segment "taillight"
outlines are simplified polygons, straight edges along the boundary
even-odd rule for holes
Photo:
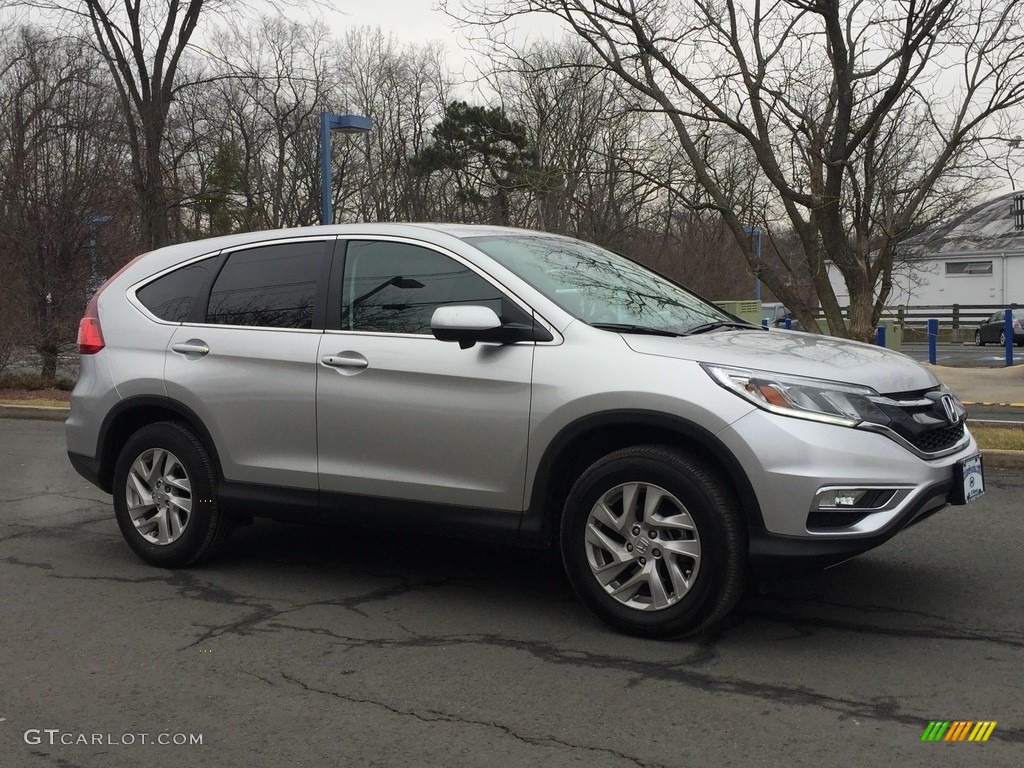
[[[80,354],[85,355],[97,353],[103,349],[105,345],[101,329],[97,306],[99,290],[90,301],[80,322],[77,340]]]
[[[102,350],[105,346],[98,313],[98,300],[100,295],[105,289],[110,284],[137,261],[147,254],[140,254],[125,264],[119,269],[96,290],[89,302],[84,315],[80,322],[77,341],[81,355],[95,354]]]

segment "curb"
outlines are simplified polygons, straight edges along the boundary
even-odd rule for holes
[[[69,408],[46,406],[14,405],[0,404],[0,418],[58,421],[63,422],[68,418]]]

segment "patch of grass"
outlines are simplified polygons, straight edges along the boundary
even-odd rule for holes
[[[982,449],[1003,450],[1013,450],[1024,451],[1024,428],[985,426],[975,424],[970,426],[970,430]]]

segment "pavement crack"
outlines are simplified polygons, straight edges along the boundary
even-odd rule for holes
[[[6,558],[0,559],[0,563],[4,563],[27,568],[34,568],[44,570],[53,570],[54,566],[49,563],[25,561],[19,559],[15,557],[8,557]]]
[[[864,701],[820,693],[803,686],[768,683],[716,675],[693,668],[684,663],[662,664],[560,647],[548,642],[532,641],[493,635],[457,635],[393,639],[379,638],[371,639],[343,636],[322,628],[295,627],[281,624],[279,628],[329,636],[345,647],[352,648],[366,647],[376,649],[448,647],[459,644],[483,645],[528,653],[547,664],[616,671],[626,676],[625,686],[630,689],[647,681],[671,682],[708,693],[742,696],[778,704],[813,707],[834,712],[841,717],[861,718],[915,727],[932,716],[901,712],[895,700],[887,698]],[[990,740],[1024,744],[1024,729],[999,728]]]
[[[424,587],[432,586],[434,582],[408,582],[376,589],[356,596],[291,604],[277,609],[269,604],[256,601],[251,597],[227,590],[199,580],[190,573],[176,572],[175,577],[169,580],[178,590],[178,596],[187,599],[198,599],[226,606],[252,609],[251,613],[233,622],[209,627],[200,637],[180,650],[190,649],[224,635],[245,635],[251,632],[287,628],[298,630],[303,628],[281,623],[273,622],[274,619],[312,607],[325,606],[335,606],[365,616],[360,607],[367,603],[376,603],[406,594]]]
[[[312,686],[289,674],[281,672],[281,677],[309,692],[330,696],[349,703],[373,706],[399,716],[410,717],[425,723],[446,723],[460,725],[482,727],[499,731],[522,743],[534,746],[553,746],[566,749],[586,751],[610,756],[642,768],[669,768],[665,764],[648,761],[608,748],[570,742],[550,735],[540,736],[532,736],[521,734],[509,726],[492,721],[461,717],[454,714],[437,710],[418,711],[413,709],[401,708],[378,700],[348,695],[339,692]]]
[[[1024,638],[1017,632],[1001,631],[993,629],[973,630],[945,627],[902,628],[835,618],[828,618],[795,613],[789,614],[778,608],[761,608],[741,605],[734,610],[736,619],[753,619],[777,623],[787,626],[802,637],[812,636],[817,629],[831,629],[854,633],[910,639],[921,639],[941,641],[959,641],[985,643],[1016,649],[1024,649]],[[895,609],[888,613],[900,613]]]

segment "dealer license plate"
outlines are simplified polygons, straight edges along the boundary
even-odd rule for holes
[[[960,461],[960,474],[963,485],[963,504],[969,503],[979,498],[984,492],[984,484],[982,464],[982,459],[980,454]]]

